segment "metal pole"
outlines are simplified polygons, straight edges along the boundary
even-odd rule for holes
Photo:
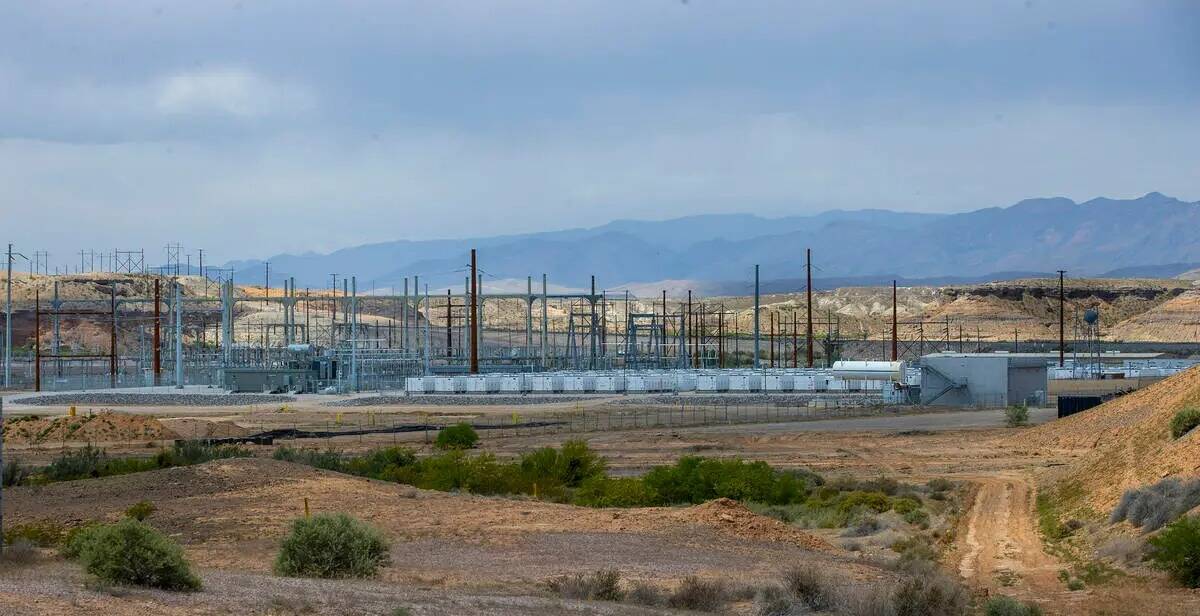
[[[892,313],[891,361],[898,361],[898,333],[897,302],[897,281],[893,279],[893,289],[892,300],[893,300]]]
[[[0,483],[0,550],[4,548],[3,535],[3,486],[1,481]],[[3,469],[3,439],[0,435],[0,469]],[[3,398],[0,396],[0,426],[2,426],[4,422],[3,411]]]
[[[117,369],[117,353],[116,349],[117,329],[117,315],[115,290],[116,284],[115,279],[110,289],[111,311],[110,350],[110,386],[114,389],[117,385],[118,380]]]
[[[349,315],[350,320],[351,354],[350,377],[350,385],[353,391],[357,392],[359,387],[358,378],[358,357],[357,340],[358,320],[356,275],[351,280],[350,310]]]
[[[1065,288],[1064,284],[1065,270],[1058,270],[1059,276],[1059,368],[1064,367],[1065,363]]]
[[[532,346],[532,319],[533,311],[532,304],[533,300],[532,283],[532,276],[527,276],[527,292],[526,337],[524,357],[528,360]]]
[[[425,369],[426,374],[431,374],[431,322],[429,317],[431,313],[428,283],[425,286],[425,312],[426,316],[425,337],[424,343],[425,347],[424,357]]]
[[[35,392],[41,392],[41,356],[40,333],[40,325],[41,321],[40,314],[40,295],[39,291],[35,289],[35,324],[34,339],[35,357],[34,386]]]
[[[753,367],[756,369],[760,367],[760,362],[759,358],[760,350],[760,318],[759,314],[760,306],[760,282],[759,271],[760,267],[756,263],[755,267],[754,300],[753,331],[754,337],[754,350]]]
[[[807,368],[812,368],[814,363],[813,354],[813,332],[812,309],[812,288],[811,265],[811,249],[806,249],[806,273],[807,281],[806,285],[807,301],[806,346],[807,344],[806,355]]]
[[[542,369],[546,370],[547,360],[548,322],[548,291],[547,274],[543,273],[542,280],[542,317],[541,340],[541,357]]]
[[[472,248],[470,254],[471,286],[471,294],[470,319],[471,323],[470,334],[470,374],[478,374],[479,370],[478,357],[478,336],[479,330],[477,325],[478,309],[477,263],[476,254],[476,250]]]
[[[183,370],[183,351],[182,308],[181,285],[178,281],[174,281],[174,290],[175,328],[175,389],[182,389],[184,381]]]
[[[7,252],[6,307],[4,357],[4,385],[6,389],[11,386],[12,338],[12,267],[13,259],[12,244],[9,242]]]

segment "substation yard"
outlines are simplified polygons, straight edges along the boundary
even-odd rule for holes
[[[199,593],[177,593],[99,586],[73,563],[45,549],[36,563],[0,567],[0,614],[390,614],[400,606],[415,614],[642,614],[682,612],[614,602],[562,600],[546,588],[553,576],[617,568],[625,578],[669,587],[691,574],[748,586],[773,582],[788,567],[804,563],[867,584],[894,579],[900,574],[881,564],[889,555],[890,531],[848,542],[838,529],[802,529],[725,500],[687,507],[600,509],[550,503],[523,497],[492,497],[422,490],[269,459],[278,445],[356,452],[398,443],[429,454],[426,431],[412,431],[248,445],[257,456],[118,476],[12,488],[4,491],[4,525],[49,521],[74,526],[92,520],[117,520],[128,506],[147,499],[159,508],[149,522],[181,543],[205,584]],[[329,404],[337,398],[314,395],[248,406],[76,405],[77,416],[108,423],[33,439],[6,435],[5,454],[30,464],[44,464],[64,449],[92,443],[116,455],[150,455],[175,438],[237,437],[273,427],[346,428],[418,423],[562,421],[566,417],[643,416],[642,423],[598,419],[551,426],[481,430],[481,449],[505,460],[544,445],[582,438],[606,460],[613,475],[635,475],[685,455],[763,460],[778,468],[810,468],[826,477],[889,478],[908,484],[942,478],[964,482],[938,564],[963,579],[977,599],[1003,593],[1036,602],[1050,614],[1193,614],[1200,611],[1200,593],[1175,587],[1160,574],[1140,565],[1125,566],[1109,581],[1071,592],[1058,576],[1107,535],[1124,532],[1090,520],[1078,547],[1047,546],[1039,532],[1034,496],[1067,480],[1082,482],[1101,495],[1092,504],[1102,517],[1122,489],[1151,477],[1200,472],[1196,433],[1176,466],[1138,470],[1139,456],[1127,451],[1102,472],[1120,480],[1106,482],[1097,477],[1097,454],[1159,416],[1150,411],[1165,390],[1178,399],[1200,396],[1200,372],[1194,370],[1067,420],[1054,421],[1050,409],[1033,409],[1030,428],[1005,428],[1003,410],[793,409],[723,423],[716,410],[674,413],[675,401],[590,399],[520,404]],[[380,527],[392,541],[392,562],[376,579],[348,581],[283,578],[271,573],[271,565],[289,521],[303,514],[305,498],[314,512],[346,512]],[[6,417],[37,415],[42,423],[67,415],[67,405],[30,406],[6,402]],[[752,600],[731,603],[730,613],[754,614]],[[645,421],[659,412],[658,425]]]

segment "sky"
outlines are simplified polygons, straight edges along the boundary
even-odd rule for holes
[[[190,255],[204,248],[208,264],[400,239],[458,238],[598,225],[617,218],[660,219],[702,213],[806,214],[836,208],[952,212],[1004,205],[1036,196],[1131,198],[1154,190],[1189,201],[1200,200],[1200,5],[1184,0],[859,1],[749,0],[475,0],[305,1],[206,0],[199,2],[0,0],[0,240],[24,252],[49,251],[50,268],[78,266],[80,250],[144,249],[150,263],[162,263],[166,244],[180,243]]]

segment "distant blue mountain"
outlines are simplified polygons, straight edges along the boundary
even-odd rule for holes
[[[599,288],[667,280],[693,280],[721,284],[752,279],[754,264],[760,264],[763,280],[802,281],[805,248],[813,249],[814,279],[879,284],[896,277],[913,280],[976,281],[1006,273],[1037,273],[1065,269],[1075,276],[1168,276],[1195,268],[1200,261],[1200,202],[1184,202],[1156,192],[1130,201],[1100,198],[1080,203],[1064,198],[1029,199],[1005,208],[995,207],[954,214],[905,213],[882,210],[833,210],[814,215],[766,218],[748,214],[700,215],[661,221],[617,220],[598,227],[456,240],[394,241],[347,248],[327,254],[278,255],[270,259],[273,282],[293,275],[301,287],[328,287],[331,273],[357,276],[361,286],[400,287],[404,278],[418,275],[433,288],[462,288],[470,248],[479,251],[479,265],[488,280],[521,279],[546,273],[554,285],[583,288],[594,274]],[[235,281],[253,283],[263,280],[263,261],[236,261],[226,266],[235,268]]]

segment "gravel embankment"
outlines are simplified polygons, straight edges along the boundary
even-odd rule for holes
[[[241,406],[290,402],[296,401],[294,397],[285,395],[253,394],[145,393],[84,392],[86,393],[52,394],[14,399],[11,403],[35,406],[64,406],[68,405],[93,406],[193,406],[197,407],[218,406]]]

